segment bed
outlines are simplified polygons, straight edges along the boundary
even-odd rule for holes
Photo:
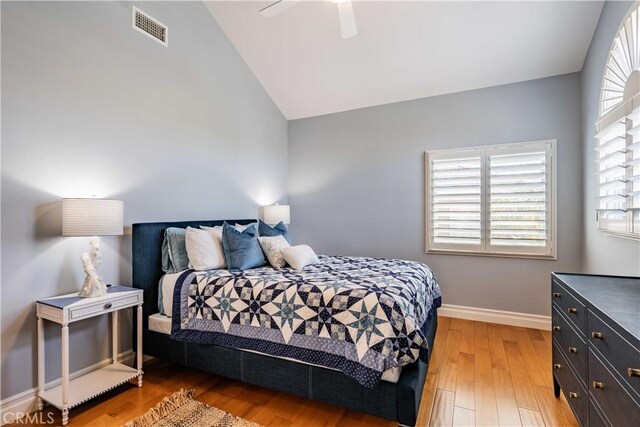
[[[239,314],[234,324],[223,322],[224,316],[203,313],[200,306],[187,303],[199,298],[198,292],[225,292],[219,283],[231,280],[257,283],[264,281],[275,287],[295,286],[296,296],[304,294],[305,301],[313,295],[307,292],[313,281],[330,273],[353,287],[364,270],[369,275],[381,274],[391,268],[414,268],[419,277],[426,267],[416,263],[394,264],[389,260],[322,256],[320,266],[300,272],[271,270],[278,273],[277,277],[263,268],[242,273],[216,272],[205,274],[188,271],[170,281],[174,285],[160,288],[159,283],[162,277],[161,252],[164,230],[169,227],[220,226],[224,221],[192,221],[188,222],[146,223],[133,225],[133,287],[144,289],[143,324],[143,346],[145,354],[226,377],[397,421],[403,425],[415,426],[437,324],[437,308],[440,304],[439,294],[412,296],[413,304],[405,304],[413,313],[405,325],[387,306],[382,316],[402,331],[401,345],[384,343],[359,335],[339,341],[335,335],[340,357],[318,357],[311,340],[305,341],[304,327],[318,327],[317,317],[304,316],[275,334],[265,324],[263,328],[245,328]],[[275,342],[265,346],[263,334],[299,342],[297,348],[309,349],[292,355],[273,349],[295,347]],[[171,316],[159,314],[159,296],[165,305],[172,298]],[[351,304],[359,294],[365,295],[363,288],[352,291],[348,298]],[[251,337],[246,334],[251,329],[260,331],[261,337]],[[232,223],[249,224],[256,220],[228,220]],[[245,309],[247,325],[256,321]],[[404,293],[402,286],[395,286],[393,293]],[[362,347],[362,342],[374,343],[368,347]],[[190,287],[196,293],[189,296]],[[243,304],[236,298],[236,304]]]

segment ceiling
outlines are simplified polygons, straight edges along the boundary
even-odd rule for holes
[[[270,1],[204,2],[217,22],[287,119],[296,119],[365,107],[516,82],[579,71],[582,66],[603,5],[601,1],[501,2],[353,1],[353,7],[359,35],[349,39],[341,39],[337,6],[329,1],[303,1],[271,18],[264,17],[257,12]]]

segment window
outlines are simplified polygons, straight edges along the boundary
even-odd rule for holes
[[[600,104],[600,119],[596,125],[596,148],[597,186],[596,217],[599,229],[609,234],[632,238],[640,239],[640,40],[639,10],[636,4],[623,23],[614,41],[607,60],[602,84]]]
[[[597,168],[598,174],[597,219],[599,229],[608,233],[635,238],[640,238],[640,96],[638,95],[611,112],[599,122],[597,138]]]
[[[426,151],[426,240],[427,252],[467,253],[504,256],[556,258],[555,241],[555,140],[487,146],[464,149]]]

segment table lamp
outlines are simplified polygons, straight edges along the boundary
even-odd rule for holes
[[[62,236],[90,236],[89,251],[81,254],[81,260],[86,276],[79,297],[97,297],[106,295],[107,289],[105,282],[98,274],[98,269],[101,263],[100,252],[100,240],[98,236],[117,235],[123,235],[123,202],[118,200],[69,198],[62,201]]]
[[[275,225],[282,221],[285,224],[290,224],[290,205],[284,205],[274,204],[276,205],[265,206],[263,212],[264,222],[271,225]]]

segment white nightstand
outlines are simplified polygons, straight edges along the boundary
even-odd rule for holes
[[[37,301],[38,333],[38,406],[41,411],[45,401],[62,410],[62,425],[68,424],[69,409],[137,377],[139,387],[142,387],[142,316],[143,290],[120,286],[109,286],[107,295],[102,297],[88,298],[79,297],[77,293],[69,294]],[[112,323],[112,352],[113,362],[107,366],[73,379],[69,381],[69,332],[68,325],[76,321],[103,315],[111,313]],[[44,320],[48,320],[62,325],[61,352],[62,376],[60,385],[45,390]],[[137,306],[137,336],[136,369],[117,362],[118,348],[118,311],[124,309]]]

